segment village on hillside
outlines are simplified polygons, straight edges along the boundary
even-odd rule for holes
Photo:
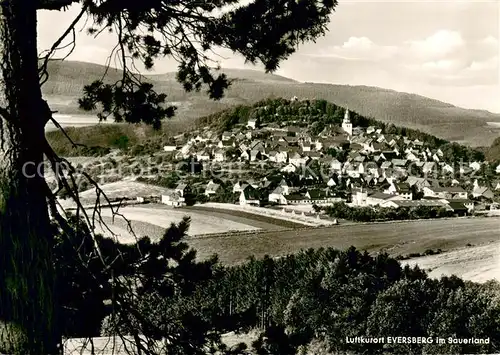
[[[319,133],[313,134],[309,128],[299,121],[263,122],[258,118],[249,119],[245,124],[237,124],[221,133],[208,126],[199,130],[177,136],[163,148],[165,154],[169,154],[172,160],[188,162],[192,173],[180,179],[171,193],[161,196],[161,202],[176,207],[189,203],[186,196],[194,196],[195,202],[216,201],[251,206],[325,206],[343,202],[351,207],[392,208],[433,208],[447,211],[448,215],[461,216],[487,211],[495,212],[498,208],[500,180],[485,178],[485,171],[489,163],[483,161],[447,162],[441,149],[429,146],[422,141],[395,134],[388,134],[378,127],[357,127],[351,122],[350,111],[346,107],[341,125],[329,124]],[[500,164],[493,173],[500,177]]]

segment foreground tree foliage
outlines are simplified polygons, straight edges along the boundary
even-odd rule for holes
[[[214,257],[201,263],[195,260],[196,253],[183,242],[189,225],[188,219],[168,229],[160,240],[153,242],[145,236],[133,244],[121,245],[110,239],[99,237],[98,243],[104,258],[118,260],[111,269],[105,268],[94,253],[93,239],[82,223],[73,218],[74,235],[57,234],[54,250],[58,279],[67,287],[60,291],[61,323],[64,337],[85,337],[118,335],[134,337],[143,354],[159,354],[166,350],[171,354],[306,354],[310,351],[316,354],[328,353],[413,354],[495,353],[500,345],[500,284],[493,282],[478,284],[464,281],[457,277],[444,277],[438,280],[428,278],[423,270],[402,265],[386,254],[371,256],[352,247],[344,251],[329,249],[309,250],[279,258],[252,259],[239,266],[223,267]],[[353,344],[345,342],[346,337],[376,337],[399,336],[491,339],[488,344]],[[252,342],[229,347],[221,342],[221,335],[227,332],[246,333],[255,329],[261,334]],[[84,260],[85,269],[76,259]]]
[[[64,40],[74,33],[77,22],[86,15],[90,20],[90,34],[95,35],[107,30],[116,34],[117,44],[109,58],[118,58],[123,68],[122,80],[109,84],[104,78],[85,87],[79,106],[87,110],[98,109],[100,119],[111,117],[118,121],[133,123],[144,122],[158,128],[163,118],[172,116],[176,109],[166,104],[166,95],[158,92],[133,71],[133,60],[141,61],[147,68],[151,68],[155,60],[168,55],[178,61],[178,79],[188,91],[205,89],[211,98],[219,99],[231,82],[223,75],[214,75],[210,69],[214,65],[207,54],[214,47],[224,47],[241,54],[250,62],[262,62],[268,71],[275,70],[302,42],[314,40],[324,34],[329,17],[336,4],[336,0],[282,0],[278,1],[258,0],[240,6],[237,0],[168,1],[164,0],[129,1],[103,0],[5,0],[0,8],[0,125],[1,129],[0,160],[0,267],[0,319],[3,325],[1,346],[11,352],[38,354],[55,353],[60,337],[56,308],[54,261],[49,248],[54,237],[50,222],[50,217],[70,233],[57,205],[56,194],[48,188],[40,167],[45,155],[58,180],[59,189],[65,188],[78,204],[78,191],[69,185],[74,168],[55,154],[45,138],[44,127],[48,121],[54,121],[51,110],[43,99],[40,87],[48,79],[47,64],[59,47],[67,47]],[[69,6],[78,6],[82,9],[70,26],[42,57],[38,59],[37,38],[37,10],[63,11]],[[79,204],[80,211],[89,226],[94,218],[85,213]],[[97,252],[102,263],[109,263]],[[227,5],[236,5],[226,12]]]

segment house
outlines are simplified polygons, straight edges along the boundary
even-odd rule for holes
[[[279,150],[275,158],[277,163],[286,163],[288,160],[288,152],[286,150],[280,151],[282,150]]]
[[[411,187],[415,186],[418,190],[422,190],[425,187],[430,187],[431,185],[429,181],[427,179],[413,176],[409,176],[406,180],[405,182],[409,184],[410,188]]]
[[[276,162],[276,156],[278,155],[278,151],[274,150],[269,150],[265,152],[265,155],[269,161],[274,162]]]
[[[163,148],[164,151],[167,152],[173,152],[177,150],[178,148],[177,146],[173,145],[165,145]]]
[[[449,199],[445,201],[451,206],[449,207],[460,209],[462,208],[461,205],[466,207],[465,208],[467,209],[467,213],[471,213],[473,212],[475,208],[474,201],[473,201],[466,199]]]
[[[242,151],[242,152],[240,156],[240,160],[243,161],[249,161],[250,159],[250,151],[246,150]]]
[[[251,161],[255,161],[260,160],[262,159],[262,155],[260,151],[258,150],[251,150],[249,153],[250,162]]]
[[[393,159],[392,161],[393,167],[406,167],[408,163],[408,160],[404,159]]]
[[[299,167],[305,165],[306,165],[307,161],[309,160],[308,157],[305,157],[301,156],[298,152],[294,152],[296,153],[291,154],[289,158],[289,162],[297,167]]]
[[[479,162],[473,162],[469,164],[469,167],[475,171],[478,171],[481,167],[482,164]]]
[[[284,192],[284,194],[289,194],[291,189],[292,189],[291,184],[288,183],[286,179],[282,178],[281,179],[276,186],[283,188]]]
[[[338,183],[336,181],[333,177],[330,177],[327,183],[327,186],[330,187],[337,186]]]
[[[233,193],[239,193],[244,190],[248,185],[249,187],[249,183],[245,181],[237,181],[233,187]]]
[[[386,169],[391,168],[393,163],[390,161],[385,161],[381,164],[380,168],[382,169]]]
[[[342,170],[342,164],[338,159],[334,158],[330,163],[330,170],[332,171],[336,171],[338,172]]]
[[[444,199],[467,199],[467,193],[464,189],[459,186],[444,187],[436,186],[423,187],[423,192],[425,197],[436,197]]]
[[[232,147],[236,147],[236,142],[232,139],[228,139],[230,140],[220,140],[217,145],[219,149],[220,148],[227,148],[225,149]]]
[[[310,152],[311,150],[311,143],[307,142],[303,142],[305,143],[302,143],[301,147],[303,152]]]
[[[495,170],[497,174],[500,174],[500,163],[496,168]]]
[[[288,190],[281,186],[279,186],[271,192],[268,197],[269,202],[278,203],[276,204],[285,205],[287,204],[287,200],[284,196],[288,194]]]
[[[453,211],[454,215],[459,216],[466,216],[470,211],[463,203],[452,201],[448,203],[448,205]]]
[[[251,186],[246,186],[240,193],[239,201],[240,205],[247,206],[260,206],[261,204],[261,199],[259,191]]]
[[[222,138],[221,136],[222,141],[226,141],[231,139],[233,136],[231,132],[226,131],[222,133]]]
[[[408,200],[412,200],[413,196],[411,188],[409,184],[407,183],[399,183],[391,182],[390,185],[384,192],[386,194],[398,195],[399,196],[403,199]]]
[[[422,168],[422,172],[425,174],[431,173],[432,172],[437,171],[437,166],[436,162],[432,161],[434,162],[425,162]]]
[[[451,186],[446,188],[446,190],[452,195],[452,199],[467,199],[467,191],[465,191],[462,187],[458,186]]]
[[[438,208],[443,208],[449,211],[453,211],[453,209],[446,203],[440,200],[391,200],[387,201],[381,205],[382,207],[395,208],[399,208],[404,207],[409,208],[422,206]]]
[[[205,150],[196,153],[197,160],[200,161],[207,161],[211,160],[211,155]]]
[[[309,203],[314,204],[320,205],[325,204],[329,204],[341,201],[341,197],[333,196],[328,193],[328,189],[309,189],[304,195],[309,202]]]
[[[174,192],[179,194],[179,195],[183,197],[190,192],[190,190],[189,186],[185,183],[180,183],[175,187]]]
[[[472,195],[475,198],[485,198],[490,200],[494,198],[494,193],[488,187],[482,186],[477,186],[477,185],[473,188]]]
[[[226,159],[226,154],[224,150],[216,150],[214,154],[214,161],[221,162],[225,161]]]
[[[310,152],[306,152],[305,155],[308,158],[314,160],[319,160],[321,157],[322,156],[320,152],[314,151],[308,151]]]
[[[411,151],[406,154],[406,159],[410,161],[415,162],[420,161],[420,159],[416,154]]]
[[[173,192],[173,193],[166,194],[161,196],[161,203],[167,205],[175,207],[179,207],[184,206],[186,205],[185,198],[177,192]]]
[[[377,192],[372,192],[374,193],[367,194],[364,205],[369,206],[381,206],[388,201],[397,201],[405,199],[401,196],[393,194],[389,194]]]
[[[284,167],[280,169],[281,172],[292,173],[294,173],[298,171],[299,169],[300,168],[291,163],[289,163]]]
[[[306,197],[302,194],[296,193],[292,193],[294,194],[291,194],[284,196],[287,205],[307,204],[309,204],[309,201],[307,197]]]
[[[255,119],[249,119],[247,123],[247,128],[256,129],[257,125],[257,120]]]
[[[210,181],[206,186],[204,194],[207,196],[215,195],[220,188],[221,187],[220,184],[215,183],[212,181]]]
[[[442,170],[443,172],[448,174],[453,173],[454,173],[454,167],[452,165],[445,163],[443,163],[442,166]]]
[[[356,188],[351,190],[351,203],[356,206],[366,206],[366,201],[368,193],[369,192],[365,189],[361,188]]]

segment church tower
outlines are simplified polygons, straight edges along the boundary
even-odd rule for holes
[[[348,108],[347,107],[345,114],[342,124],[342,128],[348,135],[352,136],[353,131],[353,127],[351,122],[350,120],[350,116]]]

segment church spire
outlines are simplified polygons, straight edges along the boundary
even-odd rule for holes
[[[344,121],[346,122],[350,122],[350,115],[348,107],[347,107],[345,112]]]

